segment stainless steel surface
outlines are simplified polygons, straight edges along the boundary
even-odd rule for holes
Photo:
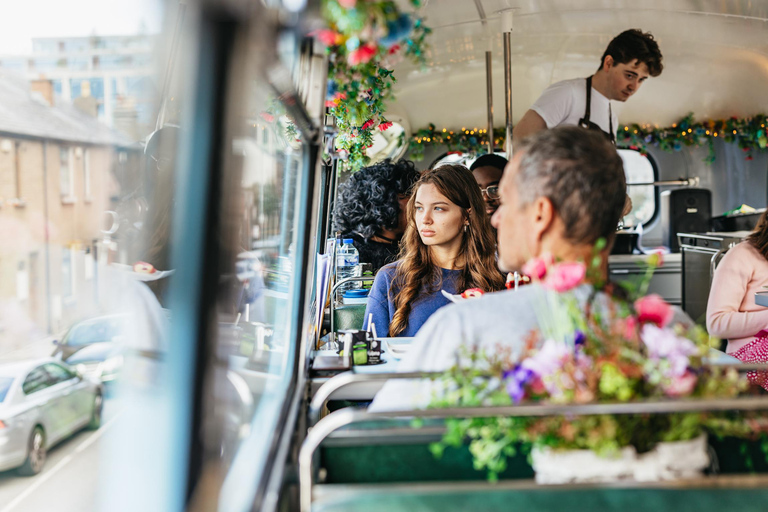
[[[712,280],[718,263],[721,258],[729,249],[742,241],[747,232],[728,232],[720,233],[712,232],[710,233],[678,233],[683,264],[682,289],[682,302],[683,310],[697,323],[704,325],[707,305]]]
[[[691,400],[659,400],[625,403],[572,404],[566,405],[545,404],[490,407],[453,408],[397,411],[393,412],[364,412],[356,410],[342,409],[327,416],[321,420],[310,430],[301,447],[299,455],[300,511],[310,512],[313,498],[313,460],[315,451],[328,436],[340,428],[356,423],[383,418],[398,418],[417,417],[428,418],[516,416],[521,417],[534,417],[558,415],[641,414],[736,410],[768,410],[768,397],[746,397],[748,398]],[[768,370],[768,365],[762,366]]]
[[[493,112],[492,75],[492,51],[486,51],[486,80],[487,102],[487,110],[488,150],[488,154],[494,154],[494,140],[493,131],[494,127]]]

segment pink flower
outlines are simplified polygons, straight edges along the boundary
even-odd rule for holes
[[[374,122],[372,119],[370,119],[364,123],[361,128],[361,130],[365,130],[373,126]]]
[[[624,330],[624,335],[625,339],[629,340],[636,339],[637,334],[638,322],[636,318],[632,316],[630,316],[625,319]]]
[[[356,1],[358,0],[338,0],[338,3],[343,7],[347,9],[351,9],[355,7],[356,5]]]
[[[400,50],[400,45],[396,44],[390,47],[388,53],[391,55],[395,53]]]
[[[391,122],[387,122],[389,121],[381,123],[380,123],[378,127],[381,132],[385,131],[390,128],[394,124]]]
[[[586,274],[586,267],[583,263],[577,262],[568,262],[555,265],[547,274],[544,286],[557,292],[565,292],[577,286],[583,281]]]
[[[638,315],[638,320],[642,323],[646,323],[650,322],[655,324],[660,327],[665,327],[671,320],[673,316],[672,308],[658,295],[652,294],[635,301],[634,305]]]
[[[663,390],[668,396],[675,397],[687,396],[692,393],[697,383],[697,378],[695,374],[690,371],[688,371],[681,376],[673,377],[672,382]]]
[[[260,115],[265,121],[270,123],[274,121],[274,116],[271,114],[267,112],[262,112]]]
[[[523,274],[527,275],[533,279],[542,279],[546,276],[548,267],[552,265],[554,261],[550,253],[545,253],[540,257],[531,259],[523,266],[522,271]]]
[[[349,53],[347,58],[349,66],[354,66],[367,63],[377,54],[377,47],[372,43],[368,43],[361,46]]]
[[[310,35],[314,36],[324,45],[328,47],[338,45],[342,40],[342,35],[335,31],[328,29],[322,29],[314,31]]]

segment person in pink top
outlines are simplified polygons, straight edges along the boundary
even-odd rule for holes
[[[728,339],[727,352],[745,362],[768,362],[768,309],[756,304],[754,298],[756,292],[763,291],[763,286],[768,285],[768,211],[761,216],[755,229],[746,240],[728,251],[715,272],[710,292],[706,316],[706,323],[709,334],[718,337]]]

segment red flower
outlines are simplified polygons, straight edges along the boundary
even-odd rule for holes
[[[396,44],[391,47],[390,48],[388,52],[391,55],[395,53],[400,49],[400,45]]]
[[[649,322],[663,328],[672,320],[673,314],[673,309],[658,295],[652,294],[635,301],[635,308],[638,314],[638,319],[641,323],[645,323]]]
[[[364,123],[361,128],[361,130],[365,130],[373,126],[374,122],[372,119],[370,119]]]
[[[451,151],[446,153],[448,154],[446,155],[452,155],[456,154],[459,155],[463,154],[462,151]]]
[[[377,47],[372,43],[368,43],[352,51],[347,58],[349,66],[354,66],[367,63],[377,54]]]
[[[385,131],[390,128],[394,124],[391,122],[387,122],[389,121],[381,123],[380,123],[378,127],[381,132]]]
[[[339,45],[343,38],[341,34],[335,31],[328,29],[322,29],[314,31],[310,35],[314,36],[324,45],[329,47]]]
[[[465,299],[469,298],[473,298],[482,296],[484,293],[482,289],[478,288],[470,288],[461,293],[461,297]]]
[[[274,116],[271,114],[267,112],[263,112],[262,111],[261,116],[265,121],[270,123],[274,121]]]

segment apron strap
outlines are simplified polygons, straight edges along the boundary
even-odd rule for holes
[[[592,76],[586,78],[586,106],[585,111],[583,119],[586,126],[583,127],[587,128],[590,120],[591,108],[591,90]]]

